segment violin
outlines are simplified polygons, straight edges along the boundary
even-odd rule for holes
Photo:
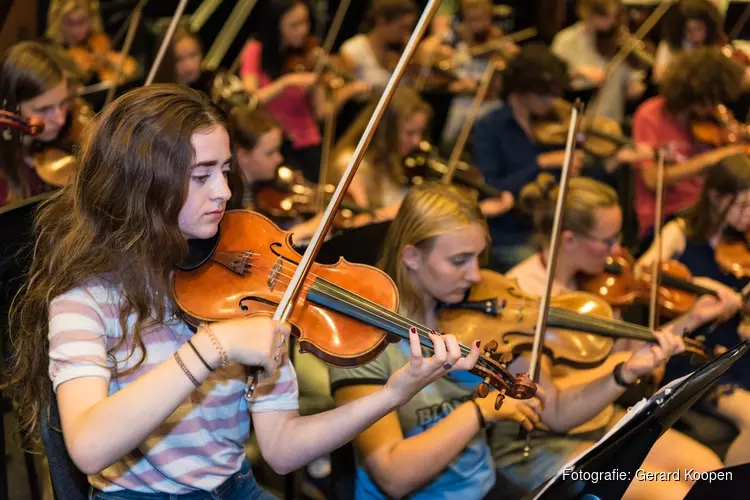
[[[614,307],[620,307],[637,303],[648,304],[650,299],[651,281],[651,273],[644,273],[636,279],[634,272],[634,259],[627,251],[623,250],[608,258],[603,272],[594,276],[581,275],[578,280],[582,290],[598,296]],[[706,295],[718,298],[716,291],[693,282],[691,273],[688,268],[678,261],[671,260],[661,262],[657,295],[657,302],[663,311],[673,317],[689,312],[699,296]]]
[[[277,171],[276,178],[272,182],[264,184],[256,190],[253,196],[256,210],[270,218],[287,220],[314,216],[320,207],[318,186],[304,178],[302,174],[282,165]],[[337,214],[333,224],[338,228],[347,228],[352,226],[354,216],[367,210],[356,205],[348,194],[341,209]],[[330,197],[336,186],[326,185],[326,198]]]
[[[621,147],[634,144],[632,140],[624,135],[621,126],[616,120],[603,116],[596,116],[592,117],[584,116],[581,121],[580,130],[576,137],[577,142],[584,151],[600,158],[608,158],[616,154]],[[560,98],[555,98],[553,108],[553,114],[547,117],[535,118],[531,125],[533,134],[536,141],[541,144],[552,145],[561,145],[565,144],[572,104]]]
[[[691,121],[691,132],[695,140],[702,144],[719,147],[750,140],[750,125],[744,124],[738,121],[727,107],[723,105],[717,105],[714,109],[712,115],[707,118],[695,119]]]
[[[458,304],[443,305],[439,313],[439,325],[442,330],[458,332],[458,339],[479,339],[492,356],[511,354],[515,355],[531,349],[540,300],[523,292],[515,281],[493,271],[482,269],[480,282],[472,287],[465,300]],[[565,293],[552,298],[543,349],[555,364],[560,363],[579,368],[591,368],[599,365],[610,355],[616,338],[626,338],[650,342],[657,342],[653,332],[648,328],[614,319],[613,309],[607,301],[595,295],[579,291]],[[703,345],[694,339],[685,338],[686,350],[694,362],[705,362],[707,358]]]
[[[448,161],[438,156],[430,142],[422,141],[416,151],[404,159],[402,182],[407,185],[415,185],[420,184],[426,180],[441,180],[447,171]],[[476,166],[463,162],[459,162],[457,169],[452,179],[455,183],[463,185],[479,192],[482,197],[491,198],[503,197],[503,191],[486,184],[483,176]]]
[[[96,33],[89,36],[85,46],[69,47],[68,52],[75,62],[79,69],[87,73],[95,72],[98,76],[99,80],[103,82],[115,82],[117,76],[116,71],[119,63],[121,62],[121,79],[115,83],[120,84],[135,77],[138,71],[138,64],[131,56],[127,56],[123,59],[112,48],[111,41],[105,33]]]
[[[190,265],[180,265],[173,276],[174,296],[188,323],[196,327],[203,321],[218,321],[258,314],[272,314],[283,296],[301,257],[292,247],[291,234],[283,231],[262,215],[245,210],[233,210],[226,213],[216,236],[211,240],[200,240],[198,244],[211,246],[206,253]],[[313,262],[300,294],[303,305],[294,308],[289,318],[294,336],[298,338],[301,352],[309,352],[334,367],[354,367],[368,362],[380,355],[389,343],[409,338],[409,329],[416,328],[423,346],[430,349],[429,329],[397,313],[399,298],[394,282],[380,269],[360,264],[352,264],[342,259],[334,265],[325,265]],[[471,372],[485,380],[477,391],[486,395],[490,386],[500,390],[499,403],[504,394],[517,399],[528,399],[536,393],[536,385],[525,375],[511,376],[507,370],[507,364],[483,354]],[[468,354],[469,348],[462,344],[461,350]]]
[[[352,83],[358,79],[337,61],[334,56],[325,54],[318,38],[314,36],[308,36],[304,45],[300,48],[288,50],[285,56],[284,73],[303,72],[312,72],[317,70],[319,65],[322,65],[322,81],[328,85],[331,89],[336,89],[347,83]]]
[[[750,66],[750,56],[744,51],[739,49],[731,42],[726,34],[722,33],[719,37],[719,43],[720,49],[725,56],[734,60],[746,68]]]
[[[723,237],[717,246],[715,253],[716,261],[722,269],[739,279],[744,279],[750,277],[750,229],[743,234],[733,235],[727,235]]]
[[[93,110],[81,99],[75,99],[68,115],[68,122],[61,131],[60,136],[54,141],[47,143],[40,143],[35,146],[39,149],[33,154],[33,160],[36,173],[49,186],[62,187],[69,184],[72,180],[76,167],[74,155],[74,148],[81,140],[86,126],[93,117]]]
[[[20,115],[3,110],[0,110],[0,128],[4,128],[17,129],[23,134],[31,136],[35,136],[43,132],[44,128],[44,122],[38,118],[32,117],[28,119],[23,119]]]

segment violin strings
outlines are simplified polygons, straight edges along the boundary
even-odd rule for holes
[[[596,327],[612,329],[619,328],[636,333],[641,337],[648,336],[650,341],[654,338],[652,332],[647,328],[618,320],[594,316],[590,316],[560,308],[550,308],[555,315],[562,320],[575,321]],[[357,307],[362,311],[374,313],[381,315],[393,312],[377,304],[379,311],[374,311],[367,309],[375,303],[356,294],[349,292],[352,296],[346,297],[348,303],[353,304],[350,299],[365,300],[368,307]],[[287,264],[294,268],[295,263],[282,260],[281,271],[276,275],[290,280],[289,282],[278,281],[287,286],[291,280],[292,276],[284,272]],[[308,293],[315,283],[309,282],[306,277],[302,290]],[[398,326],[407,329],[412,326],[421,327],[417,323],[411,324],[405,324],[401,322],[393,322]],[[260,260],[267,259],[268,255],[253,252],[252,257],[256,257]],[[328,281],[316,274],[310,273],[314,278],[321,280],[321,286],[325,286]],[[463,354],[470,352],[470,348],[461,344]],[[270,270],[271,268],[256,264],[256,269],[265,270]],[[418,328],[421,337],[429,340],[424,331]]]
[[[377,315],[406,330],[412,327],[416,328],[420,337],[431,342],[428,335],[431,330],[378,304],[347,290],[339,288],[345,294],[336,293],[335,285],[317,274],[309,273],[320,281],[316,284],[315,282],[307,283],[307,277],[304,289],[310,290],[314,288],[332,298],[337,298],[362,311]],[[291,280],[292,276],[284,273],[286,263],[295,266],[296,264],[282,260],[281,272],[276,275]],[[477,362],[490,370],[495,368],[481,356]],[[471,353],[471,348],[460,342],[459,347],[463,355]],[[269,256],[258,253],[252,253],[250,257],[257,257],[261,260]],[[278,280],[283,285],[289,285],[290,281]],[[263,266],[253,266],[263,270],[271,270]],[[357,300],[359,304],[354,303],[352,299]]]

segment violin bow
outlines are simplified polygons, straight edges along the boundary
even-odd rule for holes
[[[440,4],[440,0],[429,0],[384,90],[348,165],[331,198],[323,214],[322,219],[311,239],[283,295],[273,316],[274,321],[286,322],[291,314],[301,291],[302,287],[323,242],[324,237],[331,227],[335,214],[338,210],[371,141],[375,130],[392,98],[409,62],[415,53],[418,42],[426,31]],[[253,369],[248,378],[245,395],[246,400],[251,400],[259,377],[258,369]]]
[[[664,173],[665,153],[664,148],[660,148],[658,159],[655,209],[654,228],[654,242],[656,254],[652,262],[652,274],[650,296],[649,319],[649,329],[653,331],[657,328],[658,310],[657,296],[658,297],[659,274],[661,266],[663,245],[662,236],[663,189]]]
[[[620,49],[610,61],[605,68],[605,77],[604,81],[599,87],[593,100],[592,111],[592,116],[597,116],[597,112],[601,101],[602,90],[616,70],[627,58],[635,48],[637,43],[642,41],[645,37],[656,25],[666,13],[676,0],[662,0],[655,9],[632,36],[628,43],[624,43]]]
[[[336,120],[337,110],[334,97],[332,106],[330,112],[325,116],[324,125],[323,136],[317,198],[316,205],[319,212],[323,210],[325,206],[325,199],[328,174],[333,146],[336,127]],[[329,55],[332,49],[333,45],[342,25],[351,0],[342,0],[338,6],[330,27],[322,46],[322,55],[316,62],[314,72],[317,78],[320,78],[324,69]]]
[[[103,107],[106,107],[112,101],[120,79],[122,75],[125,58],[129,55],[136,32],[141,19],[143,9],[149,0],[140,0],[133,11],[129,19],[128,30],[119,55],[119,59],[115,67],[115,78],[108,90]]]
[[[493,57],[486,67],[468,114],[460,132],[448,162],[447,169],[442,179],[443,183],[450,184],[457,168],[461,154],[463,153],[474,123],[479,113],[482,104],[490,87],[494,74],[500,67],[500,63]]]
[[[737,21],[732,28],[727,36],[728,40],[727,41],[729,44],[733,40],[737,38],[744,27],[750,19],[750,3],[744,9]]]
[[[146,80],[143,86],[148,86],[153,83],[153,82],[169,45],[176,29],[178,23],[187,5],[188,0],[180,0],[180,1],[171,20],[164,38],[161,44]]]
[[[557,257],[562,229],[564,212],[567,196],[571,165],[576,143],[575,139],[580,122],[583,106],[579,98],[572,107],[566,143],[565,154],[558,191],[552,232],[547,262],[545,291],[540,300],[539,309],[533,341],[530,366],[531,366],[531,378],[534,383],[538,382],[541,369],[541,356],[547,324]],[[523,455],[527,459],[530,454],[530,443],[531,433],[526,433]]]
[[[202,67],[211,70],[215,70],[219,65],[242,26],[248,18],[257,4],[257,0],[243,0],[236,1],[227,21],[225,22],[216,38],[208,50],[202,62]],[[239,59],[244,50],[238,56]]]

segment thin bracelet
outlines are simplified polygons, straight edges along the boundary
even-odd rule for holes
[[[209,325],[204,323],[200,328],[205,329],[214,346],[220,355],[221,365],[222,369],[226,367],[228,363],[228,359],[227,354],[220,342],[211,329]]]
[[[188,338],[187,343],[189,345],[196,355],[204,365],[209,371],[209,372],[213,372],[213,370],[192,343],[190,339],[189,340]]]
[[[480,429],[486,429],[486,422],[480,407],[474,398],[470,400],[474,405],[477,413]]]
[[[196,388],[200,387],[200,384],[185,365],[182,360],[178,352],[174,352],[174,357],[178,364],[186,375],[191,381],[195,386]]]

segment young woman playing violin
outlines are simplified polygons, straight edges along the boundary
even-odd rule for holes
[[[678,259],[696,276],[695,281],[710,288],[719,290],[731,299],[733,307],[726,310],[723,319],[706,337],[706,346],[710,348],[720,347],[731,347],[741,340],[739,332],[741,315],[735,314],[742,305],[742,298],[734,290],[740,290],[748,283],[745,277],[738,278],[733,275],[731,265],[737,261],[724,262],[722,266],[718,248],[729,231],[740,233],[743,238],[750,225],[750,157],[743,154],[724,158],[709,170],[697,204],[689,209],[681,216],[667,223],[662,230],[662,260]],[[707,398],[707,404],[698,407],[698,411],[718,414],[730,419],[739,430],[739,435],[727,451],[725,462],[729,465],[745,463],[750,459],[750,419],[747,411],[750,407],[750,360],[743,358],[732,366],[719,382],[716,390]],[[674,358],[667,366],[666,382],[688,373],[689,367]],[[653,259],[657,257],[658,249],[653,245],[638,261],[638,268],[650,270]]]
[[[395,55],[400,56],[411,33],[416,23],[419,12],[414,0],[372,0],[367,16],[368,27],[361,33],[354,36],[342,44],[340,52],[346,65],[352,69],[357,78],[365,82],[378,92],[383,90],[389,79],[393,69],[390,64],[390,56]]]
[[[453,336],[430,335],[437,355],[423,359],[417,332],[410,336],[413,354],[379,391],[349,405],[311,417],[299,417],[296,375],[285,354],[290,327],[262,314],[200,327],[194,335],[176,307],[171,279],[175,268],[188,254],[189,240],[210,238],[216,235],[231,193],[225,176],[235,168],[223,113],[202,94],[182,86],[157,84],[127,92],[100,114],[81,150],[76,184],[65,188],[43,208],[36,222],[38,237],[29,279],[12,312],[15,356],[12,381],[23,428],[32,434],[37,431],[43,409],[56,397],[67,449],[77,467],[89,475],[93,499],[153,498],[154,492],[198,500],[271,498],[256,484],[244,452],[251,419],[264,459],[282,475],[340,446],[408,400],[423,387],[451,370],[472,368],[480,353],[474,345],[468,358],[460,358],[460,347]],[[265,371],[248,403],[244,397],[248,365]]]
[[[536,399],[524,401],[506,400],[498,411],[494,407],[495,398],[471,399],[477,381],[474,375],[453,373],[434,382],[419,392],[405,405],[384,417],[355,438],[354,443],[359,458],[356,479],[356,498],[384,498],[447,499],[462,496],[468,498],[518,498],[522,496],[511,485],[496,478],[485,431],[487,425],[500,420],[514,422],[530,430],[539,421],[540,401]],[[393,279],[400,292],[402,314],[433,329],[438,329],[438,304],[460,302],[470,286],[479,280],[479,263],[486,252],[488,235],[484,218],[476,202],[465,189],[455,186],[429,182],[410,189],[390,227],[379,266]],[[343,405],[368,397],[379,390],[399,367],[417,353],[405,342],[388,345],[385,353],[374,362],[356,369],[330,369],[332,389],[337,405]]]
[[[23,120],[36,119],[44,123],[44,130],[35,137],[24,136],[16,130],[9,130],[10,140],[0,140],[0,206],[39,194],[53,188],[40,178],[35,159],[40,157],[36,153],[46,145],[58,139],[66,125],[71,119],[69,111],[69,89],[63,70],[51,55],[47,47],[37,42],[23,42],[13,46],[5,53],[0,70],[0,100],[8,110],[17,110]]]
[[[61,0],[51,4],[48,16],[48,28],[46,36],[52,43],[65,49],[83,76],[82,81],[89,83],[98,80],[102,82],[114,81],[117,75],[116,69],[121,60],[121,78],[127,80],[136,76],[139,69],[137,62],[129,56],[122,60],[119,53],[112,50],[111,41],[103,31],[101,19],[98,9],[98,3],[85,0]]]
[[[744,152],[745,146],[741,144],[721,146],[709,151],[710,147],[696,142],[692,125],[695,120],[713,120],[718,105],[731,102],[740,94],[743,80],[743,70],[737,63],[723,55],[719,48],[703,47],[678,55],[670,66],[661,83],[660,95],[643,102],[635,112],[633,122],[633,138],[636,142],[650,145],[653,149],[666,148],[666,157],[670,163],[664,170],[664,195],[663,212],[665,216],[672,216],[696,203],[703,183],[703,174],[725,157]],[[653,226],[655,211],[655,193],[657,178],[656,162],[651,159],[640,162],[635,179],[635,210],[637,215],[640,235],[646,235]]]
[[[698,302],[690,314],[675,321],[669,330],[655,333],[659,346],[628,340],[617,340],[610,355],[596,367],[584,369],[553,362],[546,354],[543,358],[540,385],[544,391],[545,408],[541,415],[542,423],[555,434],[536,432],[532,435],[530,456],[525,460],[522,455],[523,444],[510,439],[518,429],[498,423],[493,436],[493,453],[499,467],[514,481],[532,489],[558,470],[563,464],[589,447],[621,416],[613,404],[627,389],[685,348],[681,337],[672,333],[694,328],[716,316],[727,305],[707,297]],[[552,293],[558,295],[578,288],[576,277],[581,273],[594,274],[602,271],[607,257],[617,248],[622,221],[622,215],[615,190],[593,179],[580,177],[571,179],[566,204]],[[541,251],[512,269],[507,276],[516,279],[522,291],[537,296],[545,291],[547,250],[553,223],[557,191],[554,179],[544,173],[537,181],[523,189],[520,204],[532,212]],[[656,471],[669,471],[684,467],[705,471],[721,467],[721,461],[708,448],[673,430],[668,430],[656,444],[642,465],[644,469]],[[634,481],[628,490],[627,498],[683,498],[689,485],[683,482],[642,482]],[[528,369],[528,360],[522,356],[510,365],[511,371]]]
[[[355,203],[361,207],[373,209],[371,217],[377,220],[387,220],[394,216],[408,188],[408,181],[405,170],[405,161],[418,150],[424,139],[432,114],[432,109],[413,89],[406,87],[399,87],[396,92],[383,117],[365,154],[365,158],[350,186],[350,192]],[[374,110],[377,103],[374,99],[360,114],[336,145],[333,157],[334,177],[338,178],[347,166]],[[507,193],[501,197],[489,198],[479,203],[485,216],[497,216],[512,208],[513,198]]]
[[[237,108],[232,111],[229,118],[229,130],[235,150],[235,158],[244,183],[243,196],[239,203],[232,201],[234,206],[250,210],[258,210],[253,198],[255,189],[259,183],[272,181],[276,178],[278,170],[284,160],[281,150],[283,138],[283,133],[280,125],[270,114],[260,108],[252,111]],[[296,243],[309,240],[315,231],[320,221],[320,215],[303,222],[295,222],[283,228],[294,234],[294,239]]]
[[[310,9],[304,0],[270,0],[266,5],[265,17],[257,40],[250,41],[244,50],[240,72],[246,90],[254,94],[258,100],[281,124],[286,134],[291,139],[291,146],[285,155],[293,166],[302,171],[309,180],[316,181],[319,177],[321,149],[321,132],[317,121],[337,109],[341,103],[354,96],[369,92],[369,87],[361,82],[354,82],[336,90],[334,100],[328,99],[317,75],[309,67],[302,71],[287,67],[287,61],[310,49]]]
[[[598,44],[598,39],[615,38],[620,28],[620,17],[622,9],[622,0],[578,0],[577,5],[577,13],[581,20],[577,23],[559,32],[552,41],[550,50],[568,63],[571,77],[571,87],[575,90],[599,88],[597,113],[622,123],[624,116],[626,100],[639,98],[645,90],[642,74],[636,71],[627,63],[620,65],[611,75],[607,75],[607,67],[615,54],[605,54],[601,52],[602,44]]]

